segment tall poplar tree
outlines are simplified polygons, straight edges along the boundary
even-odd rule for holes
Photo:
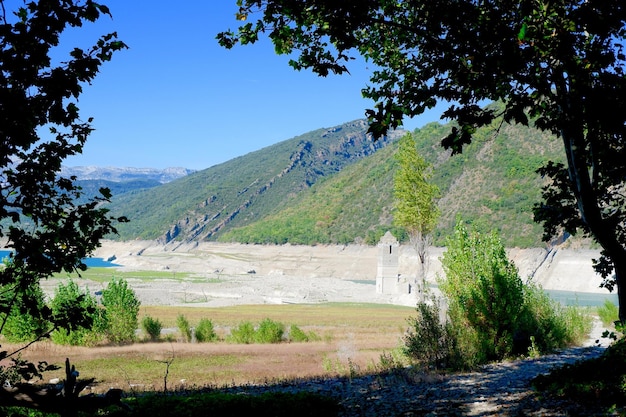
[[[398,168],[394,176],[394,222],[407,230],[411,244],[415,250],[419,260],[419,269],[418,278],[421,280],[425,279],[428,265],[428,248],[432,242],[432,233],[437,224],[440,213],[436,201],[439,196],[439,188],[430,182],[432,174],[432,168],[418,153],[415,140],[411,134],[407,134],[400,139],[396,156]]]

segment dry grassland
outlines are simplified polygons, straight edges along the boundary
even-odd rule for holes
[[[397,349],[407,325],[406,319],[415,312],[412,308],[389,305],[361,304],[316,304],[312,305],[252,305],[217,308],[179,307],[141,307],[140,319],[147,315],[161,320],[165,328],[173,332],[170,340],[156,343],[142,342],[127,346],[111,346],[90,348],[57,346],[47,342],[38,343],[22,354],[24,358],[62,364],[66,357],[70,358],[84,378],[96,377],[97,381],[93,389],[99,393],[115,386],[127,390],[163,390],[166,382],[168,389],[236,384],[259,383],[300,378],[345,375],[355,370],[366,371],[379,363],[380,355]],[[321,341],[305,343],[287,343],[267,345],[240,345],[223,342],[198,344],[179,342],[174,328],[176,316],[184,314],[192,326],[202,318],[211,319],[216,326],[219,336],[224,337],[231,327],[245,321],[257,323],[266,318],[281,322],[287,326],[294,324],[306,331],[313,331],[321,337]],[[63,377],[62,371],[46,373],[46,378]]]

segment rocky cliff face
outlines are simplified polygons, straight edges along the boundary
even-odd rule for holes
[[[157,239],[159,243],[166,244],[175,240],[182,242],[210,240],[218,235],[228,227],[252,221],[265,210],[280,206],[285,199],[293,198],[300,192],[310,187],[326,175],[340,171],[345,167],[369,155],[386,146],[405,132],[398,130],[375,142],[367,132],[368,126],[364,120],[358,120],[333,128],[320,130],[285,142],[290,148],[288,157],[276,157],[273,165],[264,170],[246,174],[249,164],[239,165],[239,168],[220,176],[220,181],[232,181],[224,177],[238,176],[238,180],[245,178],[245,185],[234,189],[224,189],[202,198],[195,207],[189,209]]]

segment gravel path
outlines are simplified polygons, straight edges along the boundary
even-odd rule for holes
[[[594,410],[584,409],[579,405],[562,400],[540,399],[531,388],[530,382],[535,376],[548,373],[552,368],[599,356],[606,349],[607,339],[600,339],[600,345],[596,342],[603,329],[596,323],[586,346],[571,348],[561,352],[532,359],[527,359],[487,365],[475,372],[449,375],[414,375],[408,371],[355,378],[328,379],[276,385],[233,387],[227,391],[253,394],[271,390],[285,392],[309,391],[340,398],[340,402],[343,407],[342,416],[546,416],[594,416]]]

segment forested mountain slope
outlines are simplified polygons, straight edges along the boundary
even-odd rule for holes
[[[392,225],[392,199],[395,143],[391,137],[374,143],[366,133],[367,127],[364,121],[356,121],[331,129],[322,129],[260,150],[167,184],[140,192],[121,195],[113,203],[114,214],[126,214],[133,221],[120,227],[122,239],[141,238],[171,241],[215,240],[254,243],[285,243],[304,244],[366,242],[372,244]],[[433,165],[433,180],[441,189],[440,205],[442,216],[435,234],[439,244],[449,235],[458,216],[484,230],[499,229],[507,246],[541,246],[541,227],[533,222],[531,208],[540,198],[541,178],[534,171],[548,160],[561,160],[561,147],[557,139],[531,128],[499,124],[478,131],[472,144],[464,149],[463,154],[451,157],[439,144],[452,126],[432,123],[414,132],[420,153]]]
[[[227,230],[248,225],[279,211],[322,178],[338,173],[345,167],[372,154],[390,143],[402,132],[395,132],[387,138],[374,142],[366,132],[368,127],[365,121],[359,120],[328,129],[320,129],[276,144],[151,189],[126,193],[115,197],[110,209],[117,215],[126,215],[132,221],[119,227],[120,239],[158,239],[165,242],[215,239]]]

